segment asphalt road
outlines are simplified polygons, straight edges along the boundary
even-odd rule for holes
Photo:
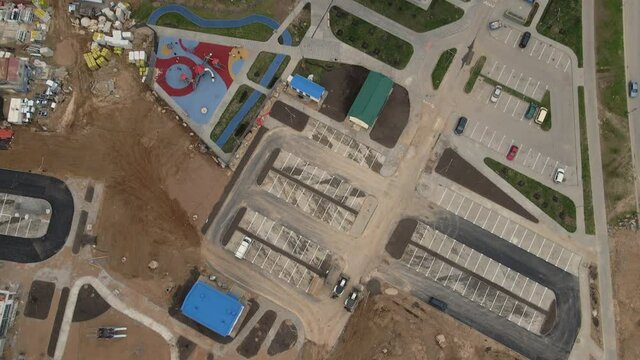
[[[624,45],[625,53],[626,75],[627,83],[632,80],[636,81],[640,81],[640,45],[637,40],[637,37],[640,32],[640,2],[631,0],[623,0]],[[640,111],[640,98],[633,99],[629,98],[627,102],[630,133],[634,169],[635,189],[636,208],[640,213]]]
[[[23,263],[39,262],[49,258],[57,253],[64,245],[70,232],[74,211],[74,206],[72,194],[64,182],[58,179],[42,175],[0,169],[0,192],[43,199],[49,202],[52,208],[52,215],[47,233],[40,238],[28,239],[5,235],[0,235],[0,260],[5,260]]]

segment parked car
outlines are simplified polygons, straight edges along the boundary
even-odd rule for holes
[[[246,253],[253,241],[251,238],[245,236],[242,241],[235,253],[235,257],[239,259],[243,259]]]
[[[468,121],[469,120],[465,117],[460,117],[458,120],[456,127],[453,132],[457,135],[461,135],[464,131],[465,128]]]
[[[333,289],[332,293],[332,297],[335,298],[341,296],[344,291],[349,280],[348,276],[344,274],[341,274],[336,284]]]
[[[517,154],[519,149],[516,145],[512,145],[510,148],[508,153],[506,157],[509,161],[513,161],[515,158]]]
[[[523,49],[527,47],[528,43],[529,42],[531,37],[531,33],[527,31],[528,32],[524,32],[520,40],[519,47]]]
[[[554,174],[553,181],[558,184],[563,182],[565,177],[565,170],[561,168],[557,168]]]
[[[345,309],[350,312],[353,312],[360,300],[361,296],[361,291],[354,287],[349,294],[349,295],[345,301],[344,304]]]
[[[636,81],[630,81],[629,84],[629,96],[632,98],[636,98],[638,95],[638,82]]]
[[[544,107],[540,107],[537,117],[535,119],[535,123],[542,125],[548,113],[548,109],[547,109]]]
[[[434,297],[431,297],[428,302],[430,305],[444,312],[447,308],[448,307],[447,303],[441,300]]]
[[[489,29],[492,30],[496,30],[502,27],[502,24],[500,20],[496,20],[489,23]]]
[[[529,120],[533,119],[535,116],[538,110],[538,106],[534,103],[530,103],[525,113],[525,118]]]
[[[499,85],[497,85],[491,95],[490,100],[492,103],[496,103],[498,100],[502,92],[502,87]]]

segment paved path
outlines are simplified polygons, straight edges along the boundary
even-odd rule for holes
[[[584,77],[587,126],[594,213],[596,228],[596,236],[598,255],[599,283],[601,310],[601,321],[602,327],[605,359],[616,359],[617,355],[616,332],[609,244],[605,203],[600,144],[600,133],[598,121],[596,74],[594,0],[583,0],[583,20]]]

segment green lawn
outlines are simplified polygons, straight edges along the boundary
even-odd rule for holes
[[[333,70],[342,65],[343,64],[327,61],[318,60],[312,59],[303,59],[298,62],[296,67],[292,73],[297,74],[306,77],[313,74],[314,82],[318,83],[321,81],[323,74],[329,71]]]
[[[486,56],[481,56],[476,62],[471,70],[469,79],[466,83],[464,88],[464,92],[468,94],[472,91],[475,84],[486,62]]]
[[[258,41],[267,41],[273,34],[273,30],[264,24],[255,23],[237,28],[203,28],[194,24],[179,14],[175,13],[169,13],[160,17],[157,22],[157,25],[167,27],[206,33]]]
[[[602,11],[596,17],[596,40],[597,72],[607,79],[599,84],[600,92],[598,97],[603,106],[610,112],[617,115],[627,117],[627,101],[624,56],[622,13],[622,0],[600,0],[596,10]]]
[[[432,83],[434,89],[438,89],[443,79],[457,52],[457,48],[452,48],[445,51],[441,54],[437,63],[431,75]]]
[[[148,18],[155,8],[151,0],[142,0],[139,5],[132,9],[132,17],[138,22],[144,21]]]
[[[281,23],[289,13],[289,11],[297,2],[297,0],[262,0],[258,1],[236,0],[201,0],[197,1],[180,1],[193,12],[201,17],[209,19],[239,19],[254,14],[267,16]],[[151,12],[142,9],[154,8],[176,3],[176,1],[170,0],[142,0],[140,5],[133,9],[134,14],[147,15],[140,17],[134,16],[136,20],[141,21],[147,19]]]
[[[234,116],[239,110],[254,90],[254,89],[246,85],[241,85],[236,92],[215,126],[210,135],[211,140],[215,142],[225,129]],[[243,119],[235,132],[224,145],[222,150],[228,153],[234,150],[246,128],[251,121],[256,118],[263,102],[265,101],[265,96],[261,95],[259,99]]]
[[[581,15],[582,13],[581,0],[549,0],[544,12],[537,26],[537,30],[541,34],[559,42],[567,46],[573,50],[577,56],[579,63],[579,67],[582,67],[582,59],[583,55],[582,44],[582,26]],[[622,22],[620,18],[620,26],[622,26]]]
[[[268,52],[260,52],[248,72],[247,77],[252,81],[259,84],[264,74],[276,56],[276,54]],[[275,83],[280,77],[284,71],[290,60],[290,56],[287,55],[280,65],[274,76],[270,81],[267,88],[272,88]]]
[[[497,161],[487,157],[484,160],[485,164],[506,181],[515,188],[545,213],[569,232],[576,232],[576,210],[574,202],[564,195],[513,169],[504,165]]]
[[[287,28],[292,38],[292,46],[298,46],[304,37],[310,26],[311,16],[310,7],[311,9],[310,3],[307,3],[303,8],[300,14],[296,18]],[[282,37],[281,35],[278,40],[280,44],[283,44]]]
[[[365,6],[416,32],[426,32],[459,20],[464,14],[463,10],[445,0],[433,0],[427,10],[405,0],[382,1],[380,0],[354,0]]]
[[[585,230],[586,234],[595,234],[595,227],[594,216],[591,181],[590,174],[589,149],[588,144],[585,106],[584,87],[579,85],[578,90],[579,114],[580,138],[581,159],[582,179],[584,208]]]
[[[545,92],[541,101],[532,98],[514,89],[496,81],[495,80],[481,75],[484,81],[494,86],[498,85],[502,86],[503,92],[511,94],[515,97],[519,98],[528,103],[535,103],[540,107],[544,107],[548,109],[547,115],[541,127],[542,130],[547,131],[551,129],[552,125],[551,101],[549,89]]]
[[[333,33],[337,38],[349,45],[377,59],[398,69],[403,69],[410,60],[414,50],[411,44],[369,23],[362,19],[334,6],[330,10],[330,26]]]

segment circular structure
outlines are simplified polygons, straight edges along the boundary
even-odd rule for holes
[[[200,111],[202,114],[206,114],[208,112],[208,108],[206,107],[202,107],[200,110]]]

